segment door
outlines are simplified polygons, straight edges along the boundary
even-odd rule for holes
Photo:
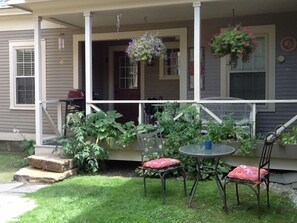
[[[129,59],[124,51],[119,52],[114,52],[114,100],[140,100],[140,78],[138,65],[134,65],[130,64]],[[138,121],[138,104],[122,104],[116,103],[113,108],[123,115],[118,121],[124,123],[124,122],[133,121],[136,125]]]

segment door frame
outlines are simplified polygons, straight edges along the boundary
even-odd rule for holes
[[[108,79],[109,84],[108,88],[109,90],[108,95],[108,99],[110,100],[114,100],[114,55],[113,57],[114,52],[120,51],[124,51],[127,49],[128,45],[120,45],[118,46],[110,46],[108,49],[108,71],[109,69],[108,76],[109,74]],[[144,63],[140,63],[139,77],[140,79],[140,99],[144,99],[144,88],[145,84],[144,75]],[[114,105],[113,104],[109,104],[109,109],[113,109]]]

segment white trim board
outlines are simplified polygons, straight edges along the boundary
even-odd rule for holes
[[[15,31],[30,30],[34,30],[34,25],[33,16],[31,15],[28,15],[24,16],[14,16],[0,17],[0,31]],[[64,28],[65,28],[65,26],[44,20],[43,20],[41,24],[43,30],[44,29]]]
[[[0,132],[0,141],[21,141],[25,139],[19,134],[17,133],[13,133],[11,130],[11,133],[4,132]],[[22,133],[27,140],[31,140],[31,139],[35,140],[35,133]]]

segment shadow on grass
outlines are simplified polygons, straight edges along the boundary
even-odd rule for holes
[[[296,211],[289,200],[284,197],[272,194],[271,199],[271,208],[267,209],[263,201],[262,206],[262,217],[260,221],[258,218],[256,201],[255,197],[251,197],[252,192],[242,187],[241,196],[243,202],[241,206],[237,206],[234,194],[230,188],[228,191],[228,201],[230,214],[226,215],[222,208],[222,201],[219,195],[215,182],[210,181],[199,183],[193,203],[193,208],[187,208],[188,197],[184,197],[182,181],[174,179],[167,180],[166,205],[162,205],[161,183],[159,179],[148,179],[147,184],[147,197],[144,197],[142,178],[106,177],[108,176],[86,176],[82,177],[75,177],[41,190],[29,196],[37,200],[38,207],[32,211],[27,213],[21,218],[21,222],[67,222],[71,223],[82,222],[98,222],[103,223],[118,222],[122,223],[131,222],[143,223],[150,222],[159,222],[164,223],[178,222],[182,223],[191,222],[287,222],[296,222]],[[189,192],[193,182],[189,181],[187,187]]]

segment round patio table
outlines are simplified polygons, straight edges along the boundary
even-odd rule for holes
[[[196,170],[197,172],[194,183],[191,190],[190,194],[189,207],[191,207],[191,205],[198,183],[198,182],[202,177],[201,173],[212,173],[209,171],[204,171],[203,168],[203,162],[202,162],[204,158],[210,158],[215,160],[215,167],[213,172],[215,180],[219,190],[222,199],[224,204],[224,201],[225,195],[222,184],[218,176],[218,172],[217,171],[219,162],[222,157],[231,155],[235,152],[235,148],[222,144],[212,144],[212,148],[210,149],[205,149],[205,147],[204,143],[202,144],[191,144],[183,146],[179,148],[179,152],[184,155],[194,157],[196,160]]]

